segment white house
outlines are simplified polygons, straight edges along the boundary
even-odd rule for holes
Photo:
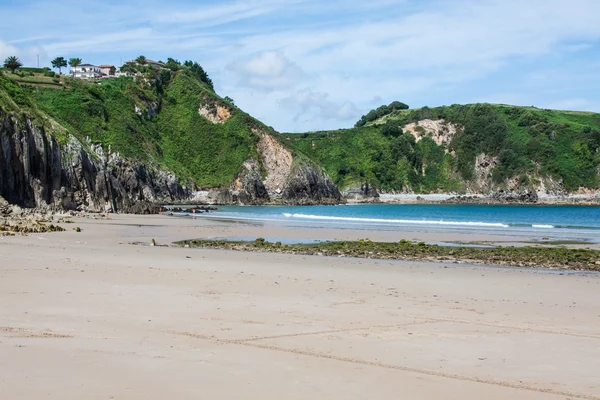
[[[104,75],[100,67],[90,64],[82,64],[78,66],[71,69],[72,73],[74,77],[79,78],[99,78]]]

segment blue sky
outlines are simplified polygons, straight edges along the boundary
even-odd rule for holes
[[[85,62],[118,64],[142,54],[151,59],[164,61],[167,57],[198,61],[208,71],[220,95],[232,97],[241,108],[280,131],[289,132],[349,127],[365,113],[377,106],[397,99],[414,107],[476,102],[494,102],[550,108],[600,111],[600,1],[594,0],[328,0],[161,1],[147,0],[130,0],[90,2],[64,0],[58,1],[0,0],[0,59],[16,54],[28,65],[36,65],[38,55],[43,66],[56,56],[81,57]]]

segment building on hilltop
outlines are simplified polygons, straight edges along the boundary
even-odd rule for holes
[[[116,76],[116,67],[113,65],[101,65],[97,67],[101,70],[101,71],[103,75],[107,77]]]
[[[90,64],[82,64],[72,69],[72,75],[77,78],[89,79],[92,78],[109,78],[114,77],[121,76],[114,65],[103,64],[98,66]]]
[[[79,78],[99,78],[103,76],[102,70],[97,66],[90,64],[81,64],[71,69],[74,77]]]

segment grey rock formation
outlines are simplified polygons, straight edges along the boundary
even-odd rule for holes
[[[0,193],[9,203],[31,208],[100,211],[110,208],[115,212],[134,213],[158,213],[160,203],[179,203],[191,200],[192,193],[181,185],[175,177],[147,163],[141,163],[121,158],[118,153],[111,152],[110,146],[105,149],[88,141],[81,142],[57,127],[48,129],[47,122],[34,121],[23,115],[19,116],[11,115],[0,109]],[[338,189],[317,165],[307,160],[295,161],[290,151],[269,135],[262,135],[269,140],[261,154],[262,164],[254,158],[245,162],[241,171],[230,187],[217,192],[212,191],[210,196],[216,204],[333,204],[341,202],[341,195]],[[55,137],[65,137],[64,142],[58,143]]]
[[[317,204],[339,204],[342,200],[341,194],[336,186],[322,170],[317,165],[306,162],[299,165],[294,166],[286,181],[284,189],[282,194],[281,201],[287,204],[298,204],[302,205]]]
[[[360,187],[350,187],[344,190],[342,194],[344,199],[349,201],[360,202],[366,202],[370,203],[379,201],[379,194],[375,188],[368,182],[363,182]]]
[[[89,150],[71,136],[67,144],[59,145],[55,138],[42,127],[29,119],[10,116],[0,109],[0,195],[12,204],[28,207],[97,211],[104,211],[108,204],[113,211],[131,213],[150,213],[158,211],[157,202],[172,202],[185,199],[191,194],[181,186],[173,176],[154,168],[122,159],[116,153],[105,156],[99,147],[91,146]]]
[[[260,164],[254,159],[250,159],[243,163],[243,170],[235,179],[230,189],[222,190],[217,197],[217,201],[223,204],[263,204],[269,201],[269,195],[261,178],[261,173]]]
[[[537,203],[538,199],[537,191],[533,190],[509,191],[501,190],[492,194],[491,198],[500,202],[513,203]]]

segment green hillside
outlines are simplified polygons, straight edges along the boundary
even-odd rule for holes
[[[581,187],[596,189],[600,186],[599,172],[600,162],[600,114],[581,112],[561,111],[503,105],[475,104],[408,110],[403,107],[392,107],[393,103],[363,116],[354,129],[283,135],[287,142],[322,165],[337,185],[345,187],[366,181],[385,191],[411,190],[422,193],[457,191],[465,190],[476,178],[477,170],[475,161],[478,155],[484,154],[494,158],[495,164],[488,179],[492,185],[501,188],[518,177],[518,186],[537,186],[542,178],[551,178],[562,183],[566,190],[573,191]],[[427,130],[418,125],[409,134],[401,129],[408,124],[424,120],[441,121],[458,129],[447,143],[436,144]]]
[[[197,64],[179,65],[176,71],[164,69],[160,70],[144,67],[142,76],[105,79],[98,82],[86,81],[63,76],[61,84],[54,87],[30,84],[25,78],[0,76],[0,100],[4,109],[21,112],[27,110],[51,117],[81,141],[102,144],[105,151],[109,148],[126,158],[154,164],[175,173],[179,177],[200,187],[229,186],[241,169],[242,163],[251,156],[258,158],[255,145],[259,136],[251,131],[255,127],[267,132],[271,130],[216,94],[209,79]],[[226,117],[222,121],[212,122],[199,113],[199,106],[210,114],[222,111]],[[66,134],[58,140],[63,143],[68,139]],[[194,68],[200,68],[200,73]]]

